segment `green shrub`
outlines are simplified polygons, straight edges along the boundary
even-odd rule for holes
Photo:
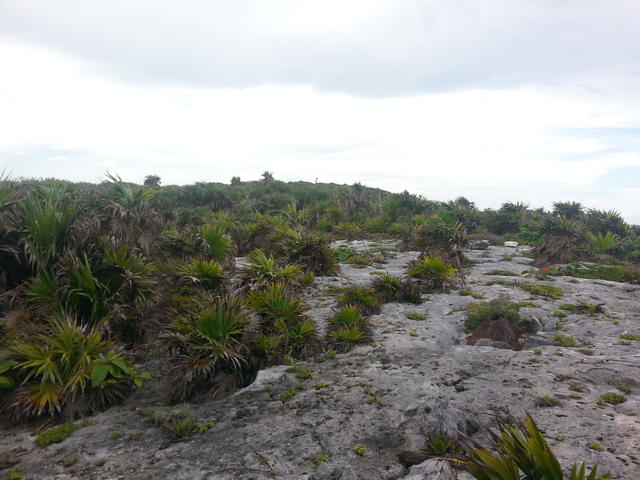
[[[212,259],[222,262],[230,255],[232,246],[230,237],[221,229],[217,226],[213,225],[208,225],[200,228],[200,234],[204,243],[206,252],[210,255]]]
[[[410,276],[425,281],[428,288],[439,288],[444,289],[453,285],[459,270],[448,265],[441,258],[425,256],[421,259],[416,260],[410,264],[406,272]]]
[[[342,327],[362,326],[366,319],[362,317],[360,309],[356,306],[352,305],[348,305],[341,308],[334,316],[329,319],[329,323]]]
[[[223,279],[223,269],[215,260],[207,261],[196,259],[191,262],[178,267],[176,272],[181,282],[187,284],[194,284],[199,285],[208,290],[216,290],[221,286]]]
[[[596,255],[599,254],[609,253],[618,248],[619,241],[616,235],[611,232],[593,234],[590,232],[587,233],[587,238],[589,242],[589,252]]]
[[[354,286],[344,289],[343,291],[338,297],[338,304],[341,306],[345,306],[350,305],[358,307],[365,316],[380,312],[380,302],[371,289],[364,287]]]
[[[627,401],[627,398],[623,395],[613,392],[609,392],[600,396],[598,402],[601,403],[605,403],[615,405],[623,403]]]
[[[330,335],[340,341],[351,343],[356,343],[361,341],[364,339],[365,333],[362,328],[356,325],[357,326],[345,327],[340,327],[332,331]]]
[[[12,359],[17,362],[11,370],[21,385],[10,393],[9,410],[14,418],[25,418],[36,417],[46,414],[54,416],[64,411],[69,417],[103,408],[126,396],[131,385],[141,385],[143,379],[151,378],[148,374],[139,371],[126,363],[113,347],[112,343],[103,340],[101,333],[77,325],[70,318],[58,318],[51,321],[51,336],[41,336],[30,342],[20,342],[10,348]]]
[[[547,480],[560,480],[564,477],[562,468],[531,416],[527,415],[526,419],[513,425],[509,425],[503,422],[499,422],[499,433],[491,433],[491,440],[494,452],[490,451],[478,443],[468,438],[464,438],[461,443],[467,455],[456,457],[453,461],[460,465],[477,480],[520,480],[521,478]],[[587,475],[585,462],[581,464],[574,463],[568,480],[603,480],[608,478],[608,473],[598,476],[598,465]]]
[[[171,323],[162,338],[164,342],[176,356],[172,382],[176,399],[187,400],[199,391],[229,388],[242,384],[251,361],[245,339],[245,329],[248,323],[248,316],[241,303],[231,302],[217,304],[210,310],[191,316],[178,318]]]
[[[293,265],[279,266],[274,258],[265,254],[262,250],[256,249],[248,255],[249,265],[242,269],[242,273],[246,280],[251,282],[253,290],[263,288],[272,283],[281,283],[289,285],[299,285],[306,281],[304,272],[298,267]],[[313,275],[310,280],[313,281]]]
[[[501,318],[507,319],[516,326],[520,326],[521,320],[519,313],[519,308],[518,304],[512,302],[508,296],[502,296],[488,302],[476,302],[470,303],[466,306],[467,318],[465,325],[468,329],[473,330],[479,325],[485,321],[494,320]]]
[[[405,317],[412,320],[424,320],[426,319],[426,315],[419,313],[415,312],[411,312],[406,314],[405,313]]]
[[[76,431],[77,429],[76,425],[72,422],[68,422],[63,425],[49,429],[37,435],[34,442],[37,447],[43,448],[55,443],[59,443],[63,441]]]

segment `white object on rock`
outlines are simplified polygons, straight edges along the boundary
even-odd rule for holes
[[[518,247],[519,243],[515,241],[505,241],[504,244],[505,247]]]

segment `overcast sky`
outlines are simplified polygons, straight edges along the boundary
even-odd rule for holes
[[[107,170],[139,184],[147,174],[160,174],[165,185],[228,180],[235,175],[249,181],[269,169],[277,179],[352,183],[356,181],[394,191],[406,190],[443,201],[463,194],[483,208],[518,200],[545,207],[558,200],[578,200],[594,208],[620,210],[629,221],[640,224],[640,1],[636,0],[278,0],[106,0],[0,0],[0,166],[16,177],[54,177],[98,182]]]

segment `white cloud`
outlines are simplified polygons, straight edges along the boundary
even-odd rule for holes
[[[139,183],[146,174],[158,173],[166,183],[188,183],[199,180],[228,182],[232,175],[256,179],[263,170],[272,170],[278,179],[362,183],[398,191],[405,189],[443,200],[463,194],[484,207],[521,199],[538,206],[565,199],[597,202],[598,208],[618,208],[637,222],[640,215],[625,199],[638,197],[638,191],[593,186],[613,169],[640,166],[640,153],[605,135],[585,136],[584,129],[640,129],[639,94],[630,58],[640,42],[620,48],[638,32],[610,23],[627,7],[631,15],[637,3],[614,2],[605,10],[596,2],[572,20],[576,2],[554,3],[554,16],[540,10],[545,2],[461,1],[440,8],[441,2],[368,2],[365,10],[356,2],[283,2],[265,7],[266,3],[217,2],[203,19],[196,14],[203,4],[195,1],[173,13],[168,2],[113,2],[107,10],[96,13],[96,3],[80,2],[63,11],[52,3],[5,1],[0,8],[0,31],[7,35],[0,45],[3,73],[0,79],[0,167],[5,165],[17,176],[50,176],[96,181],[107,169]],[[547,26],[557,33],[560,26],[567,27],[558,38],[545,34]],[[433,88],[433,79],[455,88]],[[153,19],[141,22],[144,11]],[[555,74],[561,82],[550,83]]]

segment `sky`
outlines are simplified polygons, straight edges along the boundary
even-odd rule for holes
[[[109,171],[138,184],[149,174],[160,175],[164,184],[257,179],[268,169],[277,179],[364,184],[397,192],[406,190],[438,201],[465,196],[481,207],[497,207],[505,201],[525,201],[533,207],[550,207],[553,201],[579,201],[591,208],[619,210],[629,222],[640,223],[640,11],[638,0],[237,0],[63,0],[0,0],[0,168],[14,177],[52,177],[97,182]]]

